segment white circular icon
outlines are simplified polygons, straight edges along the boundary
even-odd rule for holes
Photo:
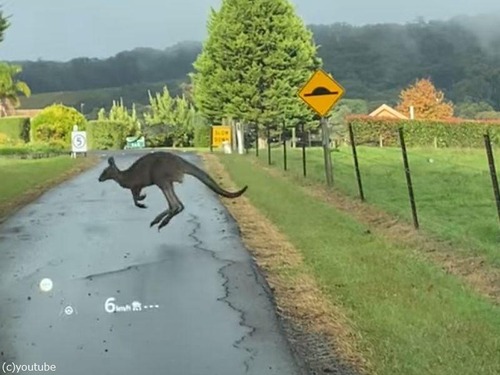
[[[85,139],[82,134],[77,134],[76,136],[75,134],[73,141],[73,145],[77,148],[81,148],[85,143]]]
[[[64,311],[66,315],[71,315],[74,311],[72,307],[70,306],[66,306],[68,307],[65,307]]]
[[[40,289],[44,292],[48,292],[53,289],[53,284],[52,280],[48,278],[45,278],[41,280],[39,285]]]

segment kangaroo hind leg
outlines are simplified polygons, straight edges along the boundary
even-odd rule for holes
[[[165,218],[168,214],[169,216],[176,206],[175,198],[170,194],[166,193],[167,189],[167,185],[164,186],[166,187],[160,187],[160,188],[166,199],[167,200],[168,208],[157,215],[150,224],[150,228],[151,227],[157,224],[164,218]]]
[[[157,224],[170,212],[170,208],[168,209],[163,211],[159,214],[151,221],[150,226],[151,227]]]
[[[150,226],[151,227],[152,227],[157,224],[166,216],[171,212],[174,202],[166,196],[168,207],[167,209],[161,212],[151,221]]]
[[[169,223],[173,217],[177,215],[184,210],[184,206],[176,194],[173,187],[173,183],[168,183],[161,189],[164,194],[171,207],[169,211],[165,216],[160,223],[158,227],[158,231]]]

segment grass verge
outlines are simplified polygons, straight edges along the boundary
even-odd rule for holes
[[[435,264],[426,261],[420,252],[402,245],[395,245],[370,232],[369,228],[329,205],[306,194],[287,180],[268,173],[244,157],[220,155],[220,159],[237,185],[249,184],[248,199],[288,240],[300,253],[303,263],[298,273],[292,267],[276,266],[269,271],[277,280],[276,289],[280,289],[280,284],[301,285],[299,274],[307,274],[316,282],[328,305],[328,313],[317,315],[330,321],[336,321],[350,333],[336,338],[345,343],[335,345],[348,359],[354,355],[342,348],[354,348],[371,374],[431,374],[435,375],[462,374],[500,374],[500,344],[498,339],[500,332],[500,312],[498,307],[473,291],[471,287],[460,279],[448,274]],[[295,311],[302,300],[300,288],[296,293],[288,292],[284,310]],[[317,323],[317,328],[322,329],[321,321],[314,314],[306,317],[310,324]],[[267,253],[279,252],[279,245]],[[285,250],[281,256],[288,257]],[[238,202],[227,206],[237,206]]]
[[[442,237],[430,234],[427,230],[415,230],[411,224],[378,205],[362,203],[358,199],[354,199],[353,194],[345,194],[343,190],[337,187],[332,190],[327,188],[325,184],[316,177],[310,178],[304,178],[290,171],[284,171],[269,165],[256,158],[250,158],[252,163],[257,163],[270,174],[288,179],[292,183],[303,188],[303,192],[330,205],[354,218],[359,222],[365,224],[373,232],[394,243],[404,244],[408,247],[419,250],[425,257],[447,272],[461,277],[478,292],[486,296],[496,303],[500,305],[500,269],[484,255],[472,255],[469,248],[462,248],[453,241],[446,241]],[[318,161],[315,166],[321,165]]]
[[[51,158],[22,160],[20,159],[0,158],[0,174],[1,178],[0,189],[0,222],[19,208],[37,198],[46,191],[56,185],[72,177],[86,169],[97,164],[99,159],[95,157],[79,158],[73,159],[68,156],[60,156]]]
[[[417,209],[421,230],[433,238],[451,242],[463,256],[483,256],[491,265],[500,266],[500,230],[485,150],[461,149],[431,149],[415,148],[408,151]],[[401,150],[396,148],[357,147],[363,185],[367,203],[388,213],[403,222],[412,223],[410,206],[402,159]],[[332,152],[334,168],[334,189],[352,198],[358,198],[358,187],[356,182],[351,149],[343,146],[339,152]],[[322,149],[307,150],[307,175],[306,179],[316,183],[325,184]],[[288,174],[302,177],[302,158],[301,150],[289,149],[287,153],[288,159]],[[283,170],[283,151],[276,147],[272,152],[272,166]],[[267,152],[261,149],[259,160],[267,166]]]

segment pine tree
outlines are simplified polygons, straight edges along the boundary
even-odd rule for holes
[[[293,7],[288,0],[223,0],[219,12],[213,11],[208,23],[208,36],[202,52],[194,65],[196,72],[193,76],[195,102],[201,112],[208,118],[219,120],[224,117],[232,117],[247,123],[256,123],[261,126],[270,125],[294,125],[298,122],[311,123],[314,114],[297,96],[298,89],[306,82],[313,70],[321,66],[321,61],[316,55],[316,50],[311,33],[296,14]]]
[[[415,84],[403,90],[400,94],[400,101],[396,109],[402,113],[408,116],[410,115],[410,106],[414,106],[414,113],[415,119],[444,119],[452,117],[454,112],[453,103],[444,101],[444,93],[437,90],[429,78],[425,79],[416,80]]]

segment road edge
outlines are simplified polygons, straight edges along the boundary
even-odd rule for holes
[[[73,166],[64,172],[49,180],[39,185],[35,188],[29,190],[18,196],[8,203],[4,205],[0,205],[0,224],[8,220],[14,214],[27,205],[35,201],[50,190],[68,181],[80,174],[96,166],[102,160],[97,156],[87,156],[82,163],[75,166]]]
[[[272,286],[268,278],[274,276],[269,274],[261,267],[257,258],[258,254],[249,247],[243,237],[241,225],[233,215],[230,208],[231,201],[218,197],[227,215],[231,219],[232,223],[237,230],[243,246],[252,259],[252,266],[261,283],[274,310],[273,312],[279,329],[287,344],[288,348],[298,367],[307,374],[312,374],[316,375],[334,373],[340,375],[356,375],[366,373],[365,367],[357,368],[344,357],[332,349],[330,337],[322,333],[311,330],[305,324],[301,325],[296,318],[289,316],[286,306],[281,307],[277,300]],[[200,154],[199,156],[206,170],[217,180],[233,183],[230,177],[222,176],[213,169],[215,164],[220,164],[215,155]]]

